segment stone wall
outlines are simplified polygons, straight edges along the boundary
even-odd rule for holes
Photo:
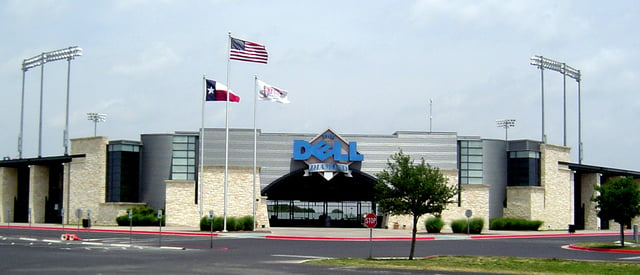
[[[0,167],[0,216],[2,216],[2,223],[13,222],[13,216],[14,200],[17,196],[17,169],[13,168],[4,167]],[[8,211],[12,211],[9,214]]]
[[[450,231],[450,222],[457,219],[466,219],[465,213],[467,209],[472,210],[473,214],[472,218],[479,217],[485,219],[484,228],[488,229],[489,209],[489,186],[485,185],[463,185],[462,189],[460,206],[458,206],[457,197],[452,198],[455,202],[448,205],[441,215],[446,224],[442,231]],[[412,230],[412,217],[409,215],[393,215],[386,218],[386,226],[393,228],[394,223],[398,223],[400,230]],[[440,170],[448,180],[447,184],[457,186],[458,182],[458,174],[457,170]],[[423,215],[418,219],[417,226],[418,231],[426,231],[425,224],[425,220],[433,216],[431,215]]]
[[[227,217],[234,217],[253,216],[253,194],[258,198],[256,209],[256,229],[268,229],[269,227],[266,203],[266,197],[260,197],[260,180],[256,179],[255,190],[253,182],[253,167],[228,167],[227,184]],[[167,225],[199,226],[200,217],[200,205],[195,204],[195,181],[165,181],[167,186],[166,193]],[[202,181],[202,202],[203,216],[207,216],[210,210],[214,210],[214,216],[220,217],[224,215],[224,167],[204,167],[201,177]],[[170,216],[170,213],[180,213],[180,216]]]
[[[599,174],[595,173],[590,173],[588,174],[583,174],[581,177],[581,203],[584,207],[584,222],[585,230],[596,230],[600,228],[600,220],[597,216],[596,203],[590,200],[595,196],[595,186],[600,184],[600,178]]]
[[[83,214],[82,218],[86,218],[87,210],[91,211],[91,216],[92,224],[115,224],[115,217],[112,211],[101,211],[100,206],[105,204],[106,192],[106,159],[108,139],[105,137],[89,137],[83,138],[71,139],[71,155],[85,154],[85,158],[74,158],[70,164],[70,169],[65,169],[64,195],[69,197],[65,199],[66,218],[65,223],[76,223],[76,218],[75,213],[77,209],[81,209]]]
[[[31,221],[34,223],[44,223],[45,219],[45,208],[46,196],[48,195],[49,181],[49,169],[47,166],[33,165],[30,167],[29,192],[29,207],[31,210]]]
[[[507,208],[504,209],[504,217],[522,218],[532,220],[540,220],[544,222],[540,229],[566,229],[569,224],[573,224],[574,220],[574,183],[572,179],[572,172],[567,166],[558,164],[559,161],[568,162],[570,157],[570,150],[568,147],[546,144],[540,144],[541,158],[541,186],[507,186]]]
[[[172,225],[176,226],[199,226],[200,217],[199,212],[200,212],[198,204],[195,203],[195,181],[165,180],[166,190],[166,199],[165,203],[166,211],[166,224],[170,226]],[[209,209],[203,209],[203,216],[208,214]]]
[[[570,162],[570,148],[566,147],[547,144],[540,144],[541,156],[541,183],[545,190],[543,201],[543,208],[535,208],[534,219],[542,220],[544,223],[542,228],[547,229],[566,229],[569,224],[574,224],[574,184],[572,178],[572,172],[567,166],[558,164],[559,161]]]

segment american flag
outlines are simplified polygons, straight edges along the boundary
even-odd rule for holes
[[[235,60],[260,63],[266,64],[268,56],[265,46],[260,44],[231,37],[230,36],[231,42],[229,56],[230,59]]]

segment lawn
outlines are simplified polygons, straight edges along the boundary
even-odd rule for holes
[[[416,260],[398,259],[377,259],[355,258],[346,258],[315,260],[306,263],[314,264],[350,267],[395,269],[404,269],[446,271],[469,272],[496,273],[539,274],[640,274],[640,263],[588,261],[553,259],[523,258],[511,257],[468,256],[435,256]]]

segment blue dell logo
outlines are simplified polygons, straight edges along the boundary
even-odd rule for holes
[[[322,133],[310,141],[298,140],[294,140],[293,147],[293,159],[298,160],[305,161],[309,167],[308,172],[314,172],[321,173],[325,179],[329,180],[338,173],[343,173],[347,176],[352,176],[348,166],[353,162],[359,162],[364,160],[364,156],[357,151],[357,142],[347,142],[329,129]]]

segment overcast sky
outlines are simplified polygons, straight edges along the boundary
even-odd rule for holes
[[[257,127],[264,132],[304,133],[317,134],[330,127],[340,134],[391,134],[397,131],[435,131],[456,132],[462,136],[505,139],[504,129],[496,127],[496,119],[516,118],[516,126],[508,130],[509,139],[542,139],[540,70],[529,64],[530,56],[542,55],[581,70],[583,163],[630,170],[640,170],[639,154],[640,62],[640,1],[438,1],[162,1],[140,0],[102,1],[70,1],[0,0],[0,132],[0,155],[16,157],[21,105],[22,60],[45,52],[76,45],[83,48],[83,56],[71,61],[70,138],[93,136],[94,124],[85,117],[89,111],[108,114],[107,121],[97,125],[97,133],[113,139],[139,140],[140,134],[197,131],[201,124],[202,76],[228,84],[242,99],[230,107],[229,127],[253,129],[253,76],[289,92],[290,104],[257,102]],[[43,156],[63,154],[67,61],[57,61],[44,65]],[[563,79],[560,73],[544,71],[545,127],[548,143],[563,145]],[[40,67],[27,71],[25,85],[24,157],[37,157],[38,150]],[[227,61],[229,31],[235,37],[266,45],[269,55],[268,64]],[[572,161],[577,163],[578,127],[577,83],[567,77],[567,145],[573,148]],[[225,127],[224,102],[207,102],[205,109],[205,127]],[[430,108],[434,118],[429,122]]]

